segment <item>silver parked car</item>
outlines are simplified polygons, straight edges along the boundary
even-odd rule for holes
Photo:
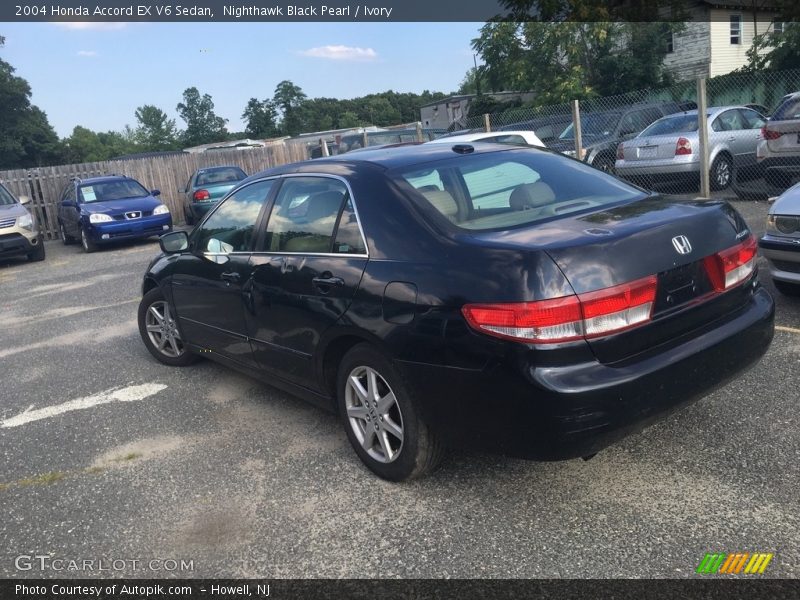
[[[757,160],[763,169],[765,179],[772,191],[779,193],[788,188],[795,182],[800,180],[800,92],[795,92],[784,97],[762,130],[762,140],[758,143],[757,154]]]
[[[620,144],[617,151],[616,172],[618,176],[648,183],[659,180],[673,180],[685,177],[698,178],[700,170],[698,115],[696,109],[663,117],[646,128],[635,138]],[[712,189],[718,190],[727,188],[732,182],[734,168],[751,171],[756,170],[756,148],[761,137],[761,129],[767,120],[759,112],[743,106],[725,106],[708,108],[708,125],[710,172]]]
[[[800,183],[783,193],[772,205],[769,210],[765,235],[759,240],[759,245],[762,255],[767,259],[771,275],[777,289],[785,294],[800,295]]]

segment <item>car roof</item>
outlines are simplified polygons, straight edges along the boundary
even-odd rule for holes
[[[714,117],[723,112],[732,109],[742,109],[753,110],[743,105],[728,105],[726,106],[707,107],[707,113],[708,117]],[[694,115],[698,114],[698,109],[693,109],[691,110],[683,111],[666,115],[660,119],[666,120],[667,119],[688,115]]]
[[[132,178],[122,175],[108,175],[106,176],[99,176],[87,178],[79,178],[75,180],[79,185],[112,181],[127,180]]]
[[[502,136],[513,135],[530,135],[534,132],[530,130],[505,130],[501,131],[486,131],[463,134],[449,136],[437,138],[426,143],[445,143],[451,141],[455,142],[464,141],[476,141],[482,138],[486,137],[502,135]]]
[[[456,141],[452,145],[443,143],[433,144],[420,144],[374,149],[366,149],[357,153],[350,152],[340,155],[292,163],[272,168],[253,175],[244,181],[248,182],[266,176],[319,171],[324,172],[326,165],[331,167],[364,165],[386,170],[434,162],[465,155],[453,150],[453,146],[472,146],[473,150],[469,155],[489,154],[497,152],[532,151],[547,151],[540,149],[484,142],[465,143]]]

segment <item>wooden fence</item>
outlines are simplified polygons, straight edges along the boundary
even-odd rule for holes
[[[138,181],[150,190],[161,190],[161,199],[169,208],[176,224],[184,222],[182,191],[186,185],[191,174],[199,168],[222,165],[233,165],[241,167],[247,174],[253,174],[271,167],[307,159],[308,151],[306,144],[280,142],[261,148],[218,150],[200,153],[190,153],[130,159],[5,171],[0,171],[0,180],[17,196],[28,196],[31,200],[31,207],[46,239],[59,239],[59,232],[57,220],[59,198],[66,184],[74,177],[84,178],[112,174],[126,175]]]

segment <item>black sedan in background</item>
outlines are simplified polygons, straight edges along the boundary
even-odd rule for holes
[[[491,145],[439,144],[375,150],[278,167],[248,178],[228,195],[190,234],[174,232],[161,237],[163,252],[147,268],[139,311],[139,328],[147,349],[165,365],[187,366],[202,354],[337,412],[357,455],[378,476],[397,481],[421,475],[435,467],[445,446],[469,446],[540,460],[586,457],[680,405],[693,401],[733,378],[764,355],[773,335],[774,304],[756,278],[756,243],[741,216],[726,201],[680,202],[658,197],[553,151]]]

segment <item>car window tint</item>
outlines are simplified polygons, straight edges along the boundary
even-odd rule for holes
[[[269,217],[265,241],[265,249],[272,252],[313,253],[328,253],[332,251],[333,235],[338,215],[348,194],[346,186],[340,181],[329,178],[307,177],[297,177],[284,180]]]
[[[15,204],[16,202],[13,196],[6,189],[1,183],[0,185],[0,205],[8,205]]]
[[[719,114],[712,124],[713,131],[730,131],[741,130],[746,128],[743,120],[738,110],[729,110]]]
[[[366,250],[351,198],[347,198],[340,217],[333,249],[334,253],[351,254],[366,254]]]
[[[121,180],[103,181],[79,186],[78,191],[80,201],[88,203],[121,200],[130,198],[145,197],[149,195],[149,191],[136,181],[131,179],[119,179]]]
[[[792,98],[785,101],[782,105],[777,108],[769,120],[775,121],[790,120],[800,119],[800,97]]]
[[[746,128],[751,129],[759,129],[765,124],[765,120],[757,111],[749,109],[740,109],[739,113],[740,112],[745,124]]]
[[[425,172],[430,178],[430,170],[418,165],[393,171],[391,175],[401,188],[405,188],[410,199],[428,210],[437,212],[458,227],[469,230],[506,229],[546,220],[556,220],[579,211],[596,210],[601,207],[642,198],[646,193],[583,163],[551,153],[526,150],[466,155],[436,163],[440,178],[448,182],[464,182],[463,188],[438,190],[413,185],[421,179],[420,174]]]
[[[498,136],[493,136],[481,139],[480,141],[490,142],[495,143],[515,145],[527,145],[526,140],[522,136],[518,135],[500,135]]]
[[[239,181],[247,177],[241,169],[232,167],[230,168],[219,168],[198,172],[196,183],[197,186],[210,185],[215,185]]]
[[[223,201],[211,216],[197,229],[192,234],[192,246],[202,252],[220,252],[224,253],[249,251],[260,212],[274,183],[270,180],[253,183],[240,189]]]
[[[657,121],[648,127],[641,133],[639,137],[660,135],[683,132],[692,132],[698,130],[698,116],[695,114],[681,115],[663,118]]]

